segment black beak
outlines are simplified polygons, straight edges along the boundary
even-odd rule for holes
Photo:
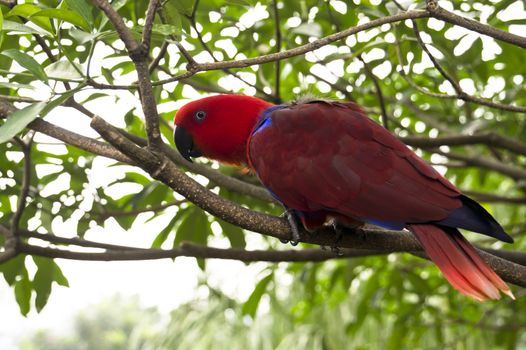
[[[199,157],[202,155],[201,152],[194,143],[191,135],[187,131],[187,130],[182,127],[176,126],[174,133],[174,141],[177,148],[180,154],[188,161],[192,162],[191,157]]]

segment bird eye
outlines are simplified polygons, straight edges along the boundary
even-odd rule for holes
[[[199,122],[203,120],[206,116],[206,112],[205,112],[201,110],[200,110],[196,112],[195,112],[194,116],[196,120],[197,121]]]

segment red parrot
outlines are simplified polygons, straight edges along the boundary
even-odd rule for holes
[[[367,117],[362,108],[355,103],[344,103],[307,99],[288,104],[273,105],[258,98],[238,95],[217,95],[189,102],[176,113],[174,138],[176,146],[184,158],[204,156],[226,163],[249,166],[275,198],[298,216],[307,230],[312,231],[329,221],[345,226],[356,227],[357,223],[369,223],[392,229],[407,229],[415,235],[429,257],[439,268],[454,288],[476,300],[499,299],[501,291],[513,298],[513,294],[505,283],[484,261],[457,229],[461,228],[480,233],[511,243],[513,240],[487,211],[476,202],[461,193],[458,189],[387,130]]]

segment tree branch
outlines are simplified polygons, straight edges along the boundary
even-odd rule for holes
[[[456,153],[450,152],[444,152],[436,148],[433,152],[443,155],[451,159],[463,161],[467,164],[472,166],[476,166],[493,170],[508,176],[514,179],[526,179],[526,170],[522,168],[515,166],[510,165],[494,160],[486,158],[478,157],[472,157]]]
[[[498,203],[521,204],[526,204],[526,197],[510,197],[497,195],[489,193],[480,192],[476,191],[465,190],[461,192],[471,197],[472,197],[478,201],[482,202],[491,203],[491,202]]]
[[[433,0],[434,5],[428,6],[426,7],[432,17],[476,32],[480,34],[486,35],[491,37],[526,49],[526,37],[519,36],[476,21],[468,18],[462,17],[446,10],[438,6],[437,2]]]
[[[137,61],[135,64],[138,76],[138,83],[142,108],[145,116],[147,136],[148,136],[148,146],[155,149],[159,148],[162,143],[161,135],[159,127],[159,121],[160,117],[158,113],[156,101],[153,92],[152,85],[150,79],[148,65],[146,61]]]
[[[377,19],[342,31],[311,42],[307,44],[288,50],[247,59],[230,61],[225,61],[210,63],[201,63],[197,65],[197,71],[217,70],[227,68],[241,68],[280,60],[304,54],[359,32],[380,26],[384,24],[392,23],[402,21],[407,19],[426,18],[430,16],[430,12],[423,10],[413,10]]]
[[[500,103],[465,93],[460,87],[458,83],[444,70],[435,58],[431,54],[422,40],[420,36],[420,32],[416,29],[415,32],[417,39],[423,49],[431,60],[435,67],[452,85],[456,93],[451,95],[429,91],[428,89],[420,86],[412,80],[404,69],[405,63],[398,38],[396,36],[396,50],[400,66],[400,74],[411,86],[421,93],[431,97],[442,99],[457,99],[505,111],[521,113],[526,113],[526,107]],[[416,21],[412,20],[415,29],[417,28]],[[398,3],[394,1],[399,7]]]
[[[460,146],[481,144],[501,148],[521,155],[526,156],[526,144],[512,138],[500,135],[493,132],[487,132],[489,133],[484,133],[469,135],[460,135],[442,136],[434,138],[412,136],[400,137],[403,142],[411,146],[425,148],[434,148],[445,145],[450,146]]]
[[[76,237],[70,238],[63,237],[52,234],[42,234],[35,232],[27,230],[20,230],[20,236],[27,238],[33,238],[56,244],[74,245],[75,246],[91,248],[98,248],[119,251],[149,250],[147,249],[138,248],[104,243],[87,240]]]
[[[17,208],[12,218],[10,230],[13,238],[17,239],[18,231],[21,218],[26,207],[27,199],[29,192],[30,183],[31,179],[31,171],[32,167],[31,160],[31,148],[32,138],[27,144],[23,141],[16,137],[15,136],[14,140],[21,148],[24,156],[23,161],[23,173],[22,182],[18,199]]]
[[[52,124],[42,119],[36,119],[28,125],[29,128],[35,130],[64,142],[65,143],[94,154],[114,159],[127,164],[134,165],[134,161],[106,143],[83,136]]]
[[[276,42],[276,53],[279,53],[281,51],[282,41],[279,12],[278,7],[277,0],[272,0],[272,4],[274,15],[275,38]],[[275,63],[275,84],[274,93],[276,105],[281,103],[280,85],[281,69],[281,63],[278,59]]]
[[[5,237],[4,251],[0,252],[0,264],[5,262],[18,255],[19,243],[18,238],[13,234],[14,233],[2,225],[0,225],[0,234]]]
[[[132,33],[129,29],[124,22],[123,18],[118,14],[108,1],[104,0],[92,0],[93,3],[105,13],[108,18],[115,28],[121,39],[124,43],[129,53],[133,55],[137,53],[137,51],[140,47],[136,40],[134,38]]]
[[[160,2],[159,0],[150,0],[146,15],[141,45],[143,46],[145,51],[148,52],[150,47],[151,37],[152,30],[156,12]]]
[[[167,41],[164,41],[157,56],[153,59],[149,66],[149,72],[150,74],[154,72],[155,69],[159,66],[160,62],[165,55],[167,51],[169,44]]]
[[[145,249],[111,250],[103,252],[82,252],[30,245],[23,242],[20,246],[21,253],[47,257],[52,258],[60,258],[72,260],[105,261],[148,260],[182,257],[187,257],[234,260],[246,262],[299,262],[322,261],[333,259],[368,256],[375,255],[383,255],[387,253],[353,249],[345,249],[339,254],[327,250],[315,249],[275,251],[257,250],[250,251],[239,249],[225,249],[194,245],[194,244],[183,242],[179,248],[167,250],[157,249]]]

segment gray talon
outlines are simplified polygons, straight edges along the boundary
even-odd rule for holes
[[[287,209],[284,214],[290,226],[292,234],[291,240],[290,241],[291,245],[296,246],[299,242],[301,238],[301,237],[297,222],[294,212],[290,209]]]

